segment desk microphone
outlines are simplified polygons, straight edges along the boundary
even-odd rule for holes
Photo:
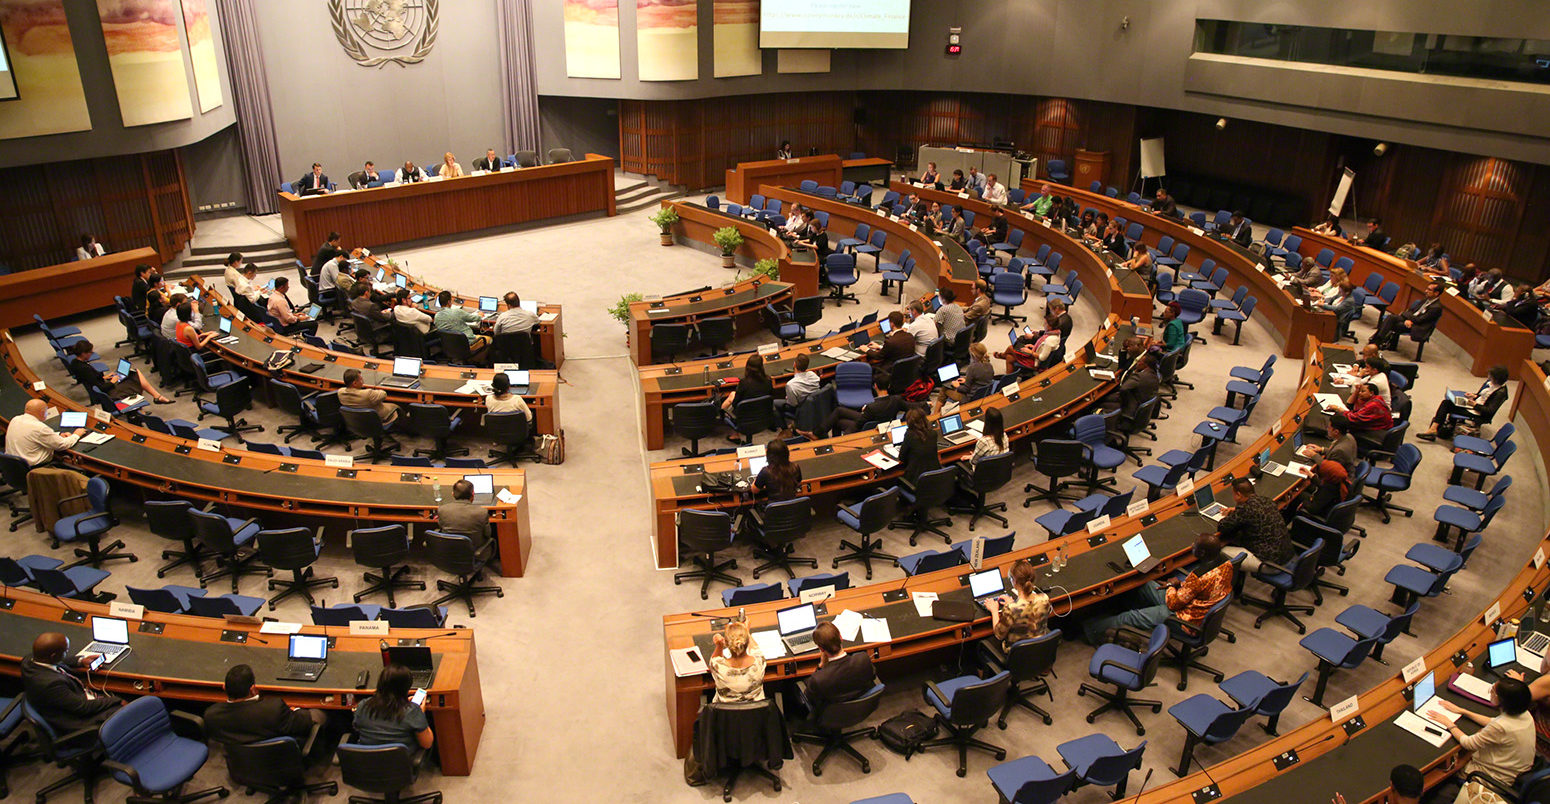
[[[1138,791],[1135,796],[1128,800],[1134,802],[1138,801],[1146,788],[1152,776],[1155,769],[1148,769],[1148,770]]]
[[[1211,775],[1204,764],[1199,760],[1197,755],[1191,753],[1191,759],[1207,777],[1210,784],[1210,789],[1214,790],[1217,795],[1213,798],[1218,798],[1222,797],[1222,792],[1220,786]]]
[[[1337,731],[1327,734],[1323,737],[1298,749],[1299,753],[1304,752],[1323,743],[1340,736],[1344,733],[1343,728],[1341,731]]]
[[[79,615],[83,618],[87,616],[86,613],[73,608],[65,599],[51,592],[49,592],[50,597],[61,603],[67,610],[73,614]]]

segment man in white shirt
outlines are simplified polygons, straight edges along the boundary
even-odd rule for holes
[[[161,334],[169,340],[176,340],[177,314],[177,308],[183,303],[190,300],[184,293],[178,292],[171,296],[167,310],[159,324]],[[202,329],[202,317],[199,311],[199,306],[195,303],[192,307],[192,316],[189,323],[197,329]]]
[[[68,435],[57,432],[44,421],[48,405],[43,400],[31,399],[24,405],[24,413],[11,420],[5,433],[5,452],[23,459],[32,468],[51,462],[57,450],[68,449],[76,444],[80,437],[89,433],[85,428],[78,428]]]
[[[814,393],[818,391],[821,385],[821,379],[816,372],[809,370],[809,355],[805,351],[797,355],[793,361],[794,375],[787,383],[785,387],[785,401],[787,405],[794,408]]]
[[[1008,201],[1008,190],[1004,184],[999,183],[995,174],[988,174],[987,180],[982,195],[983,200],[993,205],[1005,205]]]
[[[519,295],[514,292],[509,292],[503,297],[507,309],[496,316],[493,323],[494,334],[498,336],[508,332],[531,332],[538,323],[538,316],[522,307]]]
[[[106,251],[104,247],[96,241],[95,237],[89,233],[81,235],[81,244],[76,251],[76,259],[80,261],[92,259],[101,256],[105,255]]]
[[[917,355],[924,356],[929,342],[939,337],[934,314],[926,313],[920,301],[913,301],[908,305],[907,312],[908,321],[904,329],[916,338],[915,350]]]
[[[320,294],[326,292],[336,290],[340,271],[346,268],[348,261],[348,256],[342,253],[335,257],[325,262],[319,271],[318,290]]]
[[[239,285],[242,270],[243,256],[240,252],[231,252],[226,260],[223,274],[224,282],[228,287],[235,288]]]
[[[265,289],[257,280],[257,265],[252,263],[247,263],[243,268],[242,272],[233,288],[236,294],[245,297],[254,303],[259,304]]]
[[[412,326],[423,335],[429,333],[433,324],[433,317],[413,306],[408,289],[400,289],[396,299],[396,305],[393,309],[392,313],[395,319],[400,323]]]

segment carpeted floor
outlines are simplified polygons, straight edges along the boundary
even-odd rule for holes
[[[720,787],[686,788],[670,748],[663,687],[662,614],[704,608],[695,585],[675,586],[667,573],[653,571],[646,468],[681,446],[671,436],[663,452],[642,450],[638,393],[621,326],[605,312],[626,291],[663,294],[733,279],[714,256],[690,247],[660,248],[654,227],[640,213],[613,219],[590,219],[390,251],[431,283],[468,293],[499,294],[507,290],[565,307],[567,335],[561,404],[568,458],[562,466],[528,465],[534,545],[529,576],[504,582],[505,598],[480,600],[477,618],[454,609],[451,622],[477,629],[487,721],[472,777],[426,776],[417,790],[441,789],[452,802],[486,799],[589,801],[711,801]],[[1416,638],[1402,637],[1389,649],[1389,667],[1371,663],[1335,676],[1326,699],[1332,702],[1370,687],[1478,613],[1546,527],[1544,471],[1534,445],[1520,438],[1523,450],[1508,469],[1519,481],[1468,570],[1456,577],[1449,595],[1425,602],[1415,624]],[[779,795],[751,780],[739,788],[738,798],[767,801],[844,802],[894,791],[907,791],[916,801],[995,800],[984,772],[995,760],[973,753],[966,780],[955,777],[956,754],[940,750],[906,761],[869,742],[870,776],[839,756],[816,778],[807,767],[817,750],[803,745],[781,773],[787,787]],[[1148,731],[1141,739],[1118,714],[1085,724],[1093,699],[1077,697],[1091,649],[1067,642],[1052,677],[1054,726],[1046,727],[1024,711],[1013,715],[1006,732],[991,728],[981,736],[1006,748],[1010,758],[1034,754],[1056,763],[1055,745],[1101,729],[1127,748],[1148,739],[1143,769],[1155,769],[1154,786],[1170,781],[1182,742],[1180,727],[1166,713],[1142,715]],[[1342,581],[1353,588],[1349,597],[1330,596],[1308,624],[1326,626],[1350,603],[1388,609],[1384,574],[1415,541],[1427,539],[1451,460],[1446,446],[1419,442],[1424,458],[1413,488],[1399,497],[1418,512],[1385,528],[1368,508],[1357,519],[1370,533]],[[1206,410],[1220,403],[1231,366],[1259,364],[1274,347],[1270,333],[1251,321],[1238,348],[1215,336],[1197,347],[1184,377],[1192,383],[1159,428],[1161,448],[1194,446],[1191,431]],[[1283,621],[1253,629],[1254,610],[1234,606],[1227,620],[1239,642],[1215,646],[1207,661],[1228,674],[1252,667],[1284,680],[1316,665]],[[143,557],[136,564],[115,564],[104,588],[194,582],[185,569],[157,582],[154,557],[166,545],[148,532],[130,491],[117,500],[123,523],[115,532]],[[1413,396],[1419,430],[1445,387],[1473,387],[1459,345],[1434,341]],[[1024,510],[1018,488],[1041,477],[1022,459],[1005,493],[1019,547],[1043,537],[1032,518],[1050,508],[1042,502]],[[944,666],[886,680],[889,688],[877,719],[919,707],[922,680],[959,674],[944,656]],[[272,218],[201,221],[200,242],[219,244],[268,240],[280,223]],[[364,586],[339,532],[331,532],[318,572],[340,577],[342,588],[327,599],[337,603]],[[871,275],[863,275],[860,306],[826,307],[820,333],[874,309],[891,310]],[[1288,403],[1297,365],[1284,360],[1251,427],[1264,427]],[[827,563],[845,529],[821,517],[799,551]],[[1164,669],[1147,695],[1169,704],[1216,686],[1198,675],[1179,693],[1174,670]],[[14,794],[26,796],[62,771],[30,763],[9,773]],[[115,319],[104,316],[73,320],[107,353],[122,334]],[[49,380],[65,380],[37,334],[20,339],[29,362]],[[1199,749],[1197,756],[1208,765],[1266,738],[1252,725],[1223,746]],[[9,554],[48,553],[46,541],[26,529],[8,537]],[[1077,343],[1091,336],[1100,316],[1089,300],[1075,309]],[[1283,730],[1324,714],[1299,698],[1282,719]],[[280,413],[260,408],[249,417],[269,427],[251,440],[270,440]],[[197,779],[210,785],[227,781],[220,759],[212,759]],[[273,616],[306,621],[305,604],[288,599]],[[121,801],[125,788],[108,781],[99,785],[99,801]],[[903,531],[882,537],[892,553],[911,552]],[[876,582],[902,577],[901,570],[878,565]],[[1107,800],[1088,788],[1069,797],[1078,802]],[[190,403],[181,400],[167,412],[193,418]],[[755,333],[735,345],[744,349],[768,339]],[[1370,314],[1355,330],[1365,339],[1375,322]],[[1133,463],[1120,471],[1120,488],[1129,488]],[[907,296],[927,291],[923,276],[910,285]],[[250,578],[242,592],[259,595],[262,586]],[[959,520],[948,532],[966,538],[966,524]],[[1309,801],[1328,801],[1328,791],[1310,791]],[[58,800],[81,795],[74,787]]]

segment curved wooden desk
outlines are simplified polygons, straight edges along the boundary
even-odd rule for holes
[[[328,664],[316,684],[277,680],[286,660],[287,636],[259,634],[259,626],[233,623],[221,619],[148,612],[130,632],[131,651],[110,667],[93,674],[93,686],[127,697],[154,695],[167,700],[201,703],[225,701],[223,682],[228,667],[243,662],[253,667],[260,692],[283,698],[289,706],[350,712],[358,698],[369,696],[371,687],[357,691],[354,678],[362,670],[369,671],[373,685],[382,666],[379,636],[350,636],[347,628],[304,626],[301,633],[331,636]],[[432,723],[442,773],[456,776],[469,776],[478,750],[485,717],[473,631],[468,629],[392,629],[387,640],[414,640],[431,648],[434,676],[424,708]],[[0,673],[16,678],[36,636],[49,630],[66,634],[76,646],[91,641],[89,621],[78,624],[65,619],[71,610],[92,616],[109,616],[108,605],[76,601],[66,604],[44,595],[10,587],[0,608]]]
[[[651,300],[635,302],[629,305],[630,322],[626,326],[631,357],[638,366],[652,364],[651,330],[654,325],[667,323],[693,325],[706,318],[731,317],[736,322],[738,318],[757,316],[766,304],[785,305],[792,299],[794,287],[791,283],[768,280],[761,276],[753,276],[719,288],[713,288]]]
[[[1121,200],[1079,189],[1061,186],[1059,194],[1075,197],[1083,208],[1090,207],[1108,214],[1111,218],[1124,217],[1128,224],[1139,222],[1143,227],[1142,242],[1155,247],[1165,235],[1190,246],[1190,254],[1184,263],[1196,271],[1207,257],[1229,270],[1228,288],[1246,284],[1259,302],[1255,313],[1262,316],[1268,327],[1281,343],[1284,356],[1297,358],[1308,336],[1326,343],[1335,341],[1336,318],[1331,312],[1310,309],[1301,305],[1266,273],[1250,253],[1231,242],[1213,238],[1189,226],[1188,222],[1156,215],[1146,209]],[[1022,186],[1033,193],[1044,183],[1025,180]],[[1221,295],[1230,295],[1225,287]]]
[[[720,253],[713,238],[714,231],[729,226],[738,229],[745,240],[734,255],[756,262],[763,259],[772,259],[777,263],[779,280],[793,285],[793,295],[798,298],[815,295],[819,293],[819,268],[815,253],[807,250],[793,252],[788,245],[760,223],[710,209],[701,205],[677,200],[664,200],[661,206],[673,208],[680,218],[674,232],[676,239],[697,241]]]
[[[51,319],[113,306],[115,297],[132,284],[135,266],[141,263],[160,267],[161,261],[155,249],[147,247],[127,251],[110,253],[96,258],[0,275],[0,329],[34,324],[33,314]]]
[[[63,461],[87,471],[166,495],[217,503],[243,509],[342,520],[351,528],[367,522],[402,522],[412,526],[435,526],[438,504],[433,495],[433,481],[439,480],[445,490],[469,471],[419,468],[405,473],[404,467],[356,466],[344,470],[316,461],[224,448],[214,451],[200,449],[192,442],[135,426],[116,416],[107,424],[92,418],[91,428],[114,436],[112,441],[96,446],[81,444],[62,456]],[[504,486],[520,497],[514,504],[489,501],[491,524],[499,546],[501,575],[511,577],[523,576],[532,544],[524,473],[517,469],[481,471],[495,475],[496,488]],[[37,396],[60,410],[88,410],[53,387],[36,388],[39,378],[24,361],[9,330],[0,332],[6,371],[0,373],[0,419],[8,420],[20,414],[27,400]]]
[[[1184,565],[1196,535],[1215,528],[1215,522],[1192,514],[1187,498],[1171,495],[1153,502],[1144,514],[1117,519],[1095,536],[1074,534],[986,560],[985,566],[1005,569],[1025,557],[1040,567],[1040,585],[1046,588],[1063,587],[1067,593],[1051,595],[1079,607],[1138,586],[1144,580],[1132,570],[1115,571],[1124,561],[1121,542],[1135,533],[1144,532],[1151,552],[1170,568]],[[842,590],[827,602],[825,617],[847,608],[870,616],[889,617],[892,641],[874,644],[854,642],[846,647],[871,651],[881,673],[886,674],[891,661],[940,650],[951,650],[991,633],[988,615],[969,623],[946,623],[916,616],[909,593],[933,591],[943,598],[962,599],[965,595],[961,568],[924,574]],[[1332,388],[1324,377],[1324,364],[1349,358],[1351,351],[1308,345],[1300,386],[1292,404],[1267,431],[1200,480],[1201,487],[1209,483],[1223,502],[1230,497],[1230,478],[1247,474],[1261,450],[1271,450],[1275,460],[1284,464],[1293,458],[1292,434],[1299,430],[1312,405],[1311,393]],[[664,652],[668,715],[677,757],[687,750],[690,732],[703,692],[714,687],[707,676],[677,678],[667,651],[692,645],[707,649],[712,632],[737,612],[733,608],[664,616]],[[809,675],[816,667],[817,653],[769,661],[766,679],[784,680]],[[789,600],[746,606],[749,625],[759,631],[773,626],[776,611],[791,604]],[[1261,490],[1284,500],[1298,489],[1300,480],[1287,473],[1261,478]],[[1048,572],[1048,557],[1058,549],[1066,549],[1071,563],[1059,574]]]
[[[785,159],[764,160],[740,163],[733,168],[725,171],[725,197],[733,202],[746,204],[753,193],[762,193],[764,185],[798,186],[802,180],[814,180],[820,185],[838,187],[842,179],[845,160],[834,153]]]
[[[1074,268],[1086,287],[1096,290],[1107,287],[1112,300],[1110,310],[1123,320],[1134,317],[1144,322],[1150,321],[1154,304],[1150,290],[1140,276],[1128,269],[1120,268],[1111,254],[1094,252],[1078,240],[1032,218],[1009,209],[1007,215],[1009,228],[1024,232],[1023,251],[1032,254],[1042,245],[1049,245],[1052,252],[1063,253],[1061,272]],[[988,220],[992,210],[991,205],[981,200],[963,197],[956,193],[934,190],[896,181],[889,186],[903,198],[912,192],[924,200],[938,202],[945,207],[950,204],[974,212],[977,221]]]
[[[540,320],[536,332],[540,356],[559,370],[564,362],[563,312],[561,305],[554,303],[537,304],[537,310]],[[399,269],[392,261],[380,255],[362,254],[362,250],[356,249],[354,256],[367,265],[372,272],[382,271],[384,279],[377,281],[376,286],[385,290],[387,285],[396,285],[396,276],[403,274],[406,285],[413,293],[425,296],[437,296],[443,288],[431,286]],[[454,293],[453,304],[478,310],[479,297],[465,297]],[[502,293],[496,296],[501,311],[506,309]]]
[[[496,373],[490,369],[468,369],[425,362],[418,388],[406,389],[378,385],[380,381],[392,376],[392,358],[377,358],[317,348],[290,337],[273,333],[266,327],[238,317],[241,313],[197,276],[193,281],[203,289],[205,297],[216,300],[215,314],[231,319],[235,342],[223,343],[221,337],[210,341],[208,348],[248,373],[281,379],[311,390],[332,391],[343,387],[343,374],[350,369],[360,370],[367,385],[379,387],[387,393],[388,400],[403,405],[418,402],[431,402],[458,409],[483,411],[483,396],[471,393],[460,393],[456,390],[469,381],[488,381]],[[535,433],[559,435],[560,429],[557,371],[530,371],[529,393],[523,396],[533,413]],[[274,351],[293,351],[293,361],[290,366],[277,372],[269,370],[266,361]],[[469,420],[464,427],[478,427],[478,422]],[[311,365],[319,366],[311,372],[300,370]],[[254,388],[255,393],[267,393],[267,388]]]
[[[893,219],[871,208],[824,198],[789,188],[765,185],[760,190],[767,198],[778,199],[786,206],[796,203],[829,214],[828,232],[832,243],[840,238],[853,236],[858,224],[865,223],[874,230],[888,231],[888,249],[896,254],[907,248],[917,258],[916,268],[932,278],[937,288],[951,287],[958,299],[968,303],[976,296],[975,281],[979,278],[977,266],[962,245],[946,237],[933,239],[907,222]],[[865,270],[863,262],[857,266],[858,273]]]
[[[296,255],[313,254],[330,231],[345,232],[352,241],[385,245],[589,212],[615,213],[614,158],[589,153],[579,161],[456,178],[302,197],[286,192],[279,193],[279,209],[286,238]]]
[[[1493,365],[1506,365],[1515,380],[1524,361],[1530,359],[1535,343],[1534,333],[1513,323],[1505,325],[1496,322],[1489,313],[1480,310],[1461,296],[1445,293],[1442,298],[1443,312],[1436,329],[1473,356],[1470,371],[1477,376],[1485,376]],[[1432,280],[1416,269],[1414,263],[1340,239],[1317,234],[1300,227],[1291,231],[1303,238],[1299,250],[1303,256],[1316,256],[1322,249],[1329,248],[1337,258],[1349,257],[1355,265],[1349,273],[1353,284],[1362,285],[1369,272],[1378,272],[1385,282],[1397,282],[1401,290],[1389,310],[1399,313],[1422,296]]]

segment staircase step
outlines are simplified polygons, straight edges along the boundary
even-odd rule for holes
[[[195,246],[190,249],[190,254],[194,256],[207,255],[218,255],[223,256],[233,251],[237,251],[242,253],[271,251],[281,249],[289,249],[289,243],[282,239],[270,242],[231,246]]]
[[[639,202],[628,204],[616,204],[616,213],[621,214],[658,207],[661,201],[677,199],[690,195],[687,191],[675,191],[658,195]]]
[[[616,182],[616,196],[623,195],[644,187],[652,186],[647,182],[642,180],[623,186],[619,186]]]
[[[292,259],[292,252],[287,248],[282,250],[262,251],[254,251],[242,249],[235,249],[243,254],[244,261],[260,262],[278,259]],[[185,258],[184,263],[191,265],[224,265],[226,257],[230,252],[224,250],[218,254],[203,254]]]

